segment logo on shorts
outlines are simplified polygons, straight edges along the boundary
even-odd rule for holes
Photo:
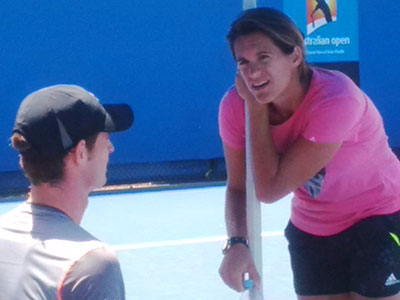
[[[389,286],[400,283],[400,280],[397,279],[393,273],[387,278],[387,279],[385,283],[385,286]]]

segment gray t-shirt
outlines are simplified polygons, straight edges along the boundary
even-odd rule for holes
[[[74,222],[62,212],[50,207],[25,203],[0,218],[0,300],[25,300],[29,299],[42,300],[75,300],[79,299],[92,300],[125,300],[125,293],[123,280],[119,263],[115,253],[106,245],[98,240]]]

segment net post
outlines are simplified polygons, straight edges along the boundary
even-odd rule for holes
[[[261,215],[261,204],[256,196],[252,168],[253,170],[252,162],[252,158],[249,132],[250,126],[247,103],[245,105],[245,116],[246,148],[246,206],[247,226],[249,242],[249,248],[257,271],[261,278],[261,292],[263,295],[262,281],[263,283],[262,264],[262,241],[261,232],[262,228]],[[243,10],[257,7],[257,0],[243,0]]]
[[[250,9],[248,8],[253,8],[257,7],[257,0],[243,0],[243,10]]]
[[[261,215],[261,204],[256,196],[253,175],[252,157],[250,145],[249,130],[249,119],[248,114],[247,103],[245,108],[246,136],[246,206],[247,226],[249,242],[249,249],[256,267],[257,271],[261,278],[261,293],[262,291],[262,281],[263,277],[262,270],[262,241],[261,232],[262,228]]]

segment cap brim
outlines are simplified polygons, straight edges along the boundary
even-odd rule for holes
[[[128,104],[103,104],[103,106],[107,112],[107,116],[105,121],[105,125],[104,132],[116,132],[123,131],[129,129],[133,125],[134,119],[134,114],[131,108]]]

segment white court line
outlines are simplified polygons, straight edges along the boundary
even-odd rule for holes
[[[217,236],[213,237],[195,238],[188,239],[170,240],[154,242],[137,243],[133,244],[119,245],[112,246],[114,251],[122,251],[142,249],[151,248],[158,248],[172,246],[178,246],[196,244],[219,242],[225,241],[226,236]],[[278,231],[272,231],[260,233],[262,237],[270,237],[283,236],[284,233],[282,229]]]

